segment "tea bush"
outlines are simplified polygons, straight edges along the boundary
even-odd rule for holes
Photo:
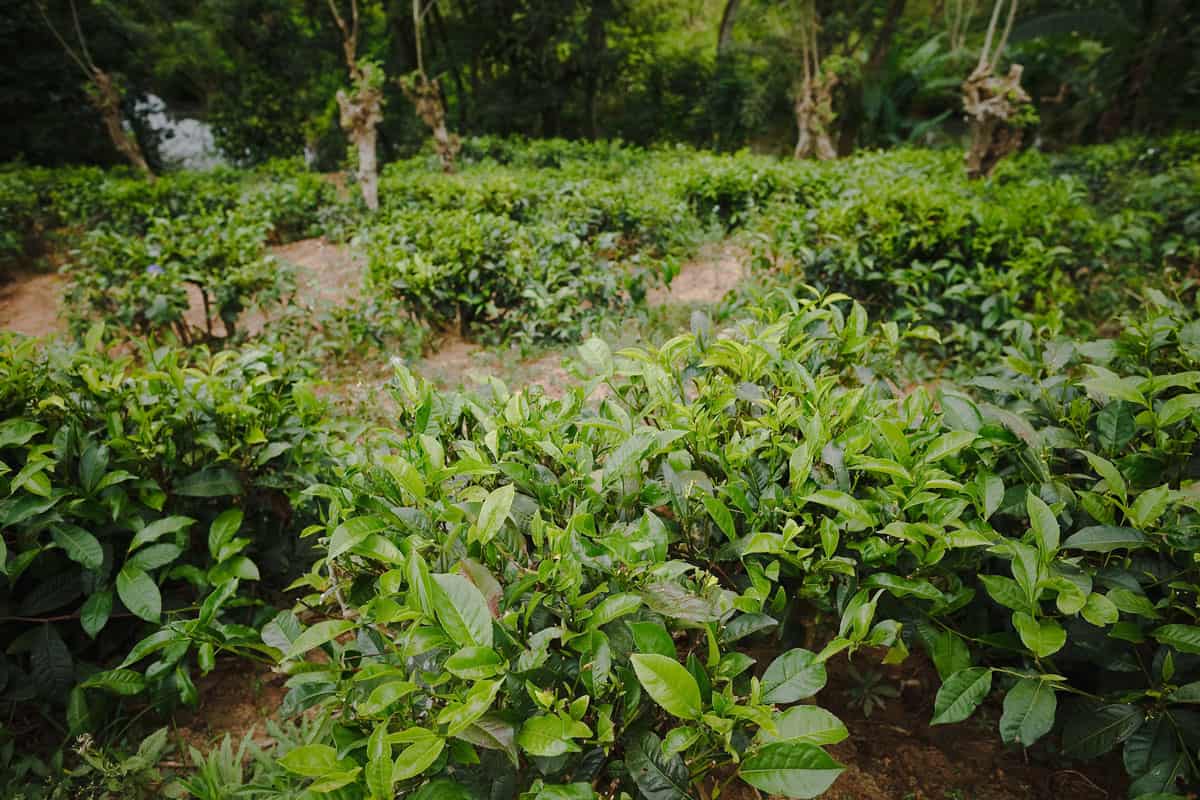
[[[34,339],[0,338],[0,528],[0,628],[8,645],[0,660],[0,701],[8,713],[41,707],[67,717],[71,732],[90,730],[111,710],[109,700],[148,691],[162,704],[197,701],[193,675],[213,669],[216,653],[261,651],[254,622],[261,591],[249,588],[258,581],[276,589],[308,565],[304,544],[293,536],[313,511],[300,491],[325,476],[343,447],[326,421],[327,409],[315,396],[308,371],[279,351],[256,349],[210,355],[201,348],[188,352],[166,348],[115,358],[101,349],[98,329],[83,349],[42,348]],[[125,668],[152,655],[142,674]]]
[[[932,723],[959,723],[996,689],[1003,695],[1001,738],[1027,746],[1057,732],[1066,758],[1091,759],[1120,746],[1137,795],[1173,791],[1194,780],[1200,718],[1189,709],[1200,675],[1196,595],[1200,589],[1193,454],[1199,421],[1196,310],[1151,294],[1152,308],[1115,340],[1070,344],[1019,331],[1001,368],[977,381],[978,400],[954,390],[896,392],[887,371],[909,336],[930,334],[869,323],[864,308],[833,298],[766,305],[758,318],[715,336],[705,320],[656,351],[610,351],[596,339],[581,348],[580,372],[591,379],[561,400],[510,391],[494,379],[483,397],[439,393],[401,369],[394,384],[405,436],[344,482],[310,490],[327,501],[320,560],[306,579],[305,609],[325,601],[329,618],[306,626],[284,613],[263,631],[290,675],[286,711],[321,705],[337,712],[328,743],[315,743],[282,760],[297,782],[359,796],[544,792],[591,798],[596,782],[653,797],[688,797],[736,779],[787,797],[816,797],[836,779],[840,766],[819,748],[846,736],[843,725],[816,706],[794,704],[819,692],[830,660],[863,647],[886,647],[889,662],[922,647],[942,676]],[[593,410],[583,398],[602,384],[608,394]]]
[[[72,328],[80,335],[98,320],[107,323],[110,334],[131,333],[144,336],[170,331],[185,345],[194,341],[217,342],[216,324],[221,324],[223,339],[235,337],[239,319],[245,310],[279,302],[294,288],[291,272],[265,253],[265,240],[270,226],[263,217],[234,211],[153,220],[144,235],[134,237],[104,227],[87,233],[67,273],[72,280],[65,299]],[[197,307],[189,318],[188,311],[194,303]]]

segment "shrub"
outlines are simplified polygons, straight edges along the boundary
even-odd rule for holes
[[[40,349],[37,341],[4,337],[0,343],[0,524],[4,532],[0,555],[0,627],[9,646],[0,658],[4,705],[21,709],[42,707],[67,716],[71,732],[89,730],[106,714],[107,699],[149,690],[162,702],[196,702],[193,669],[211,670],[218,651],[251,653],[262,647],[256,640],[253,581],[277,588],[308,563],[293,533],[303,527],[308,512],[300,491],[326,473],[335,447],[306,370],[277,351],[261,349],[210,355],[205,351],[142,350],[136,363],[130,357],[114,358],[98,349],[98,330],[85,349]],[[126,668],[149,655],[153,659],[143,675]],[[153,632],[131,652],[132,643]]]
[[[87,234],[73,263],[66,268],[72,282],[67,292],[67,305],[72,327],[79,335],[97,320],[107,323],[109,332],[129,331],[142,336],[172,331],[181,343],[218,341],[215,325],[221,323],[225,340],[236,336],[238,320],[245,310],[278,302],[293,288],[293,275],[265,252],[264,241],[270,226],[264,218],[235,212],[153,220],[144,236],[129,236],[102,227]]]

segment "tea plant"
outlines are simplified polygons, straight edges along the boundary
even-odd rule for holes
[[[239,318],[248,309],[279,302],[293,289],[291,272],[265,254],[264,243],[270,226],[264,218],[235,212],[154,220],[144,236],[127,236],[104,228],[89,232],[67,272],[73,281],[66,296],[72,327],[79,335],[97,321],[105,322],[110,333],[126,331],[145,336],[172,332],[181,343],[210,342],[236,337]],[[189,316],[190,306],[197,306]]]
[[[91,731],[116,699],[148,691],[166,708],[179,701],[195,704],[194,668],[208,673],[222,651],[251,655],[262,650],[253,622],[255,603],[251,585],[264,578],[276,586],[308,562],[287,532],[304,523],[303,501],[298,492],[325,470],[332,447],[323,404],[316,399],[303,366],[286,366],[282,353],[260,349],[211,355],[166,349],[140,352],[140,364],[102,352],[97,329],[84,350],[41,350],[34,340],[0,339],[0,503],[1,626],[9,645],[0,660],[0,702],[15,712],[41,708],[66,717],[70,732]],[[129,669],[153,655],[143,673]]]

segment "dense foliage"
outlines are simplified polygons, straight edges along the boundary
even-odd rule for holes
[[[754,144],[782,152],[794,142],[794,94],[802,76],[798,30],[806,4],[747,0],[475,0],[425,3],[421,32],[414,25],[411,4],[360,0],[360,52],[391,76],[409,75],[420,67],[438,79],[450,126],[461,133],[581,138],[618,137],[641,143],[676,141],[731,150]],[[228,160],[241,164],[310,152],[328,167],[344,158],[346,140],[337,123],[336,93],[341,79],[341,38],[327,3],[280,0],[170,1],[160,9],[129,1],[46,0],[47,18],[74,48],[76,24],[99,66],[120,78],[124,110],[156,167],[158,142],[138,101],[153,93],[174,109],[207,117]],[[1195,124],[1200,61],[1193,46],[1200,15],[1194,4],[1172,0],[1025,0],[1010,41],[1011,58],[1025,67],[1025,84],[1037,108],[1043,139],[1061,144],[1111,139],[1120,132],[1162,132]],[[992,4],[919,0],[818,1],[811,5],[820,19],[819,50],[838,79],[832,96],[838,151],[955,136],[961,129],[960,83],[972,72]],[[104,146],[99,114],[87,104],[81,75],[33,4],[12,2],[1,31],[0,81],[11,117],[0,140],[0,160],[23,157],[35,164],[111,163],[117,154]],[[397,83],[386,84],[380,145],[388,158],[413,153],[427,133]],[[949,20],[965,9],[968,17],[959,31]]]
[[[388,165],[375,215],[340,197],[333,184],[293,163],[140,182],[119,170],[15,168],[6,172],[3,238],[23,258],[29,241],[70,249],[72,344],[7,338],[0,342],[0,623],[9,641],[0,668],[7,733],[36,730],[36,714],[102,738],[123,709],[197,703],[196,679],[223,657],[270,661],[288,678],[275,747],[243,763],[253,744],[188,754],[196,769],[172,790],[197,797],[648,798],[713,797],[742,783],[768,794],[813,798],[835,784],[842,767],[827,749],[850,735],[820,694],[846,659],[927,659],[940,680],[930,724],[953,724],[994,705],[1001,739],[1073,765],[1119,751],[1134,797],[1173,796],[1198,782],[1200,656],[1197,438],[1200,434],[1200,312],[1191,275],[1199,256],[1200,140],[1179,136],[1012,158],[989,181],[966,181],[957,152],[905,150],[819,165],[602,143],[468,138],[455,175],[422,156]],[[398,363],[380,429],[347,420],[319,399],[311,360],[418,328],[454,325],[478,340],[530,343],[584,341],[560,397],[491,380],[474,392],[442,391]],[[622,320],[707,236],[744,245],[751,279],[712,315],[693,313],[690,331],[653,346],[615,351],[588,333],[599,319]],[[364,252],[364,296],[315,320],[297,304],[265,245],[322,231]],[[121,761],[84,739],[57,796],[107,782],[151,797],[163,780],[151,764],[162,745]],[[0,740],[0,779],[38,798],[23,762]],[[275,305],[263,331],[240,323],[251,303]],[[208,293],[206,317],[185,291],[191,283]]]
[[[165,349],[117,359],[101,350],[101,331],[96,328],[83,349],[45,349],[35,340],[6,337],[0,345],[0,402],[5,420],[0,427],[0,517],[4,530],[0,625],[9,644],[0,662],[5,704],[10,708],[43,706],[66,716],[72,733],[98,729],[106,715],[105,691],[122,697],[151,689],[163,701],[195,702],[194,669],[187,658],[191,642],[199,671],[212,670],[216,651],[261,648],[253,621],[259,594],[248,587],[261,578],[276,589],[308,562],[294,534],[313,511],[300,492],[327,470],[329,454],[342,448],[324,424],[326,409],[313,393],[307,370],[266,349],[216,355]],[[121,660],[146,631],[155,631],[158,657],[144,675],[122,670],[96,672]],[[184,631],[176,644],[167,634]]]

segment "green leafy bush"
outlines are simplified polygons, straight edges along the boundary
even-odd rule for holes
[[[67,305],[72,327],[79,335],[97,321],[106,322],[111,333],[126,331],[142,336],[171,331],[185,345],[194,341],[216,342],[219,336],[216,326],[219,322],[226,340],[235,336],[242,312],[281,301],[293,287],[292,273],[265,253],[264,241],[270,226],[264,218],[238,211],[152,220],[144,236],[129,236],[103,227],[88,233],[67,273],[73,281],[67,292]],[[197,306],[189,316],[189,307]]]
[[[10,709],[46,708],[56,715],[66,712],[71,732],[90,730],[106,712],[109,699],[150,691],[161,703],[196,702],[193,670],[211,671],[216,653],[258,651],[252,581],[277,587],[309,563],[294,535],[309,514],[300,491],[326,473],[335,445],[306,371],[277,351],[262,349],[209,355],[201,348],[190,353],[166,348],[117,359],[97,349],[99,336],[91,336],[88,350],[41,349],[33,339],[0,339],[0,523],[4,532],[0,555],[0,628],[9,645],[0,660],[2,703]],[[127,668],[151,656],[144,674]]]

